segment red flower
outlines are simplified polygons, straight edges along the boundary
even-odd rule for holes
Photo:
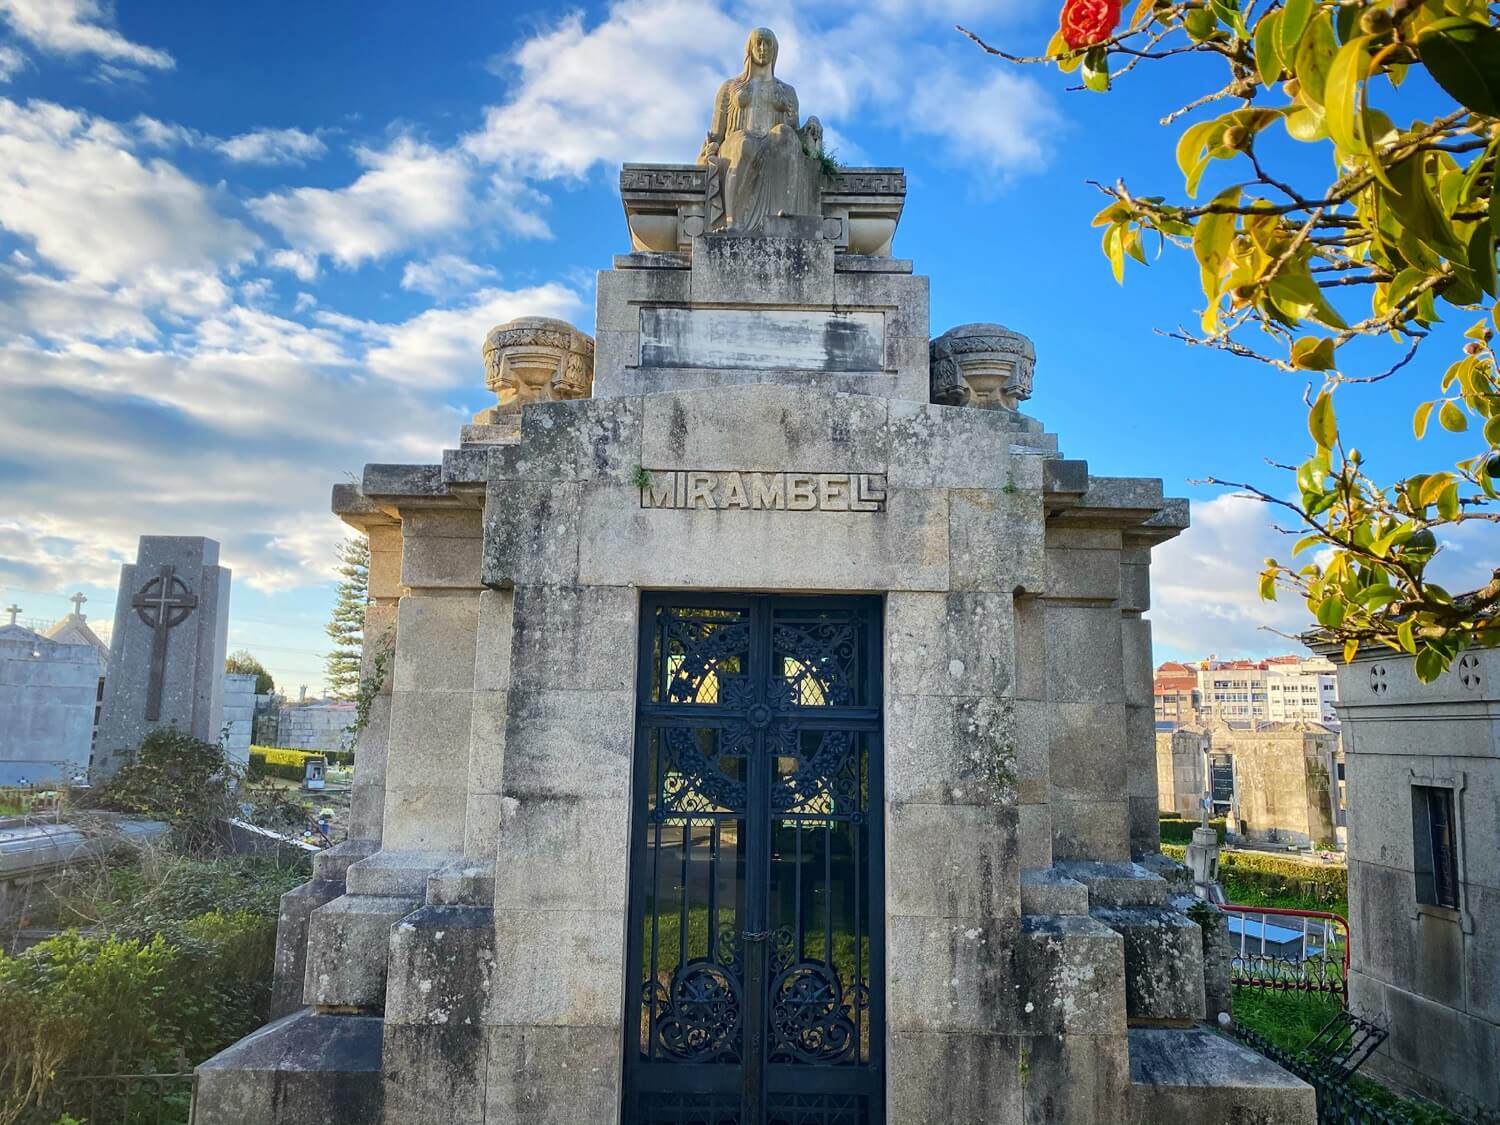
[[[1121,9],[1120,0],[1066,0],[1060,15],[1061,34],[1069,47],[1074,50],[1089,47],[1103,42],[1110,38],[1120,19]]]

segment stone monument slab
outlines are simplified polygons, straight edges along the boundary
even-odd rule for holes
[[[230,571],[219,565],[219,543],[202,537],[141,536],[136,563],[123,565],[111,643],[110,665],[95,752],[95,771],[108,775],[124,763],[150,731],[167,725],[212,743],[221,736],[230,579]]]

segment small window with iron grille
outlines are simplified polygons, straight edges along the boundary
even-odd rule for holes
[[[1455,909],[1459,906],[1456,823],[1454,809],[1454,790],[1448,787],[1415,785],[1412,789],[1412,797],[1416,896],[1419,903]]]

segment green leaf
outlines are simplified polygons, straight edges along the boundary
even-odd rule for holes
[[[1363,589],[1355,599],[1372,611],[1401,599],[1402,595],[1396,588],[1388,584],[1380,584]]]
[[[1102,93],[1109,91],[1110,81],[1107,53],[1103,47],[1093,47],[1085,54],[1082,67],[1082,75],[1085,87],[1093,91]]]
[[[1440,517],[1446,520],[1452,520],[1457,518],[1460,509],[1458,484],[1454,482],[1445,487],[1439,495],[1436,501],[1437,510]]]
[[[1269,293],[1281,310],[1296,321],[1311,318],[1337,330],[1347,327],[1346,322],[1328,301],[1317,283],[1306,270],[1306,264],[1296,265],[1288,263],[1268,287]]]
[[[1346,43],[1340,48],[1328,70],[1323,93],[1326,126],[1330,136],[1339,147],[1349,153],[1364,153],[1367,149],[1361,116],[1356,113],[1359,85],[1364,76],[1368,63],[1365,47],[1370,40],[1370,36],[1359,36]]]
[[[1259,21],[1254,38],[1254,52],[1256,68],[1263,84],[1269,88],[1279,80],[1283,67],[1279,34],[1283,16],[1283,11],[1271,11]]]
[[[1329,449],[1336,443],[1337,431],[1334,409],[1330,392],[1324,391],[1316,399],[1310,411],[1308,424],[1311,435],[1320,448]]]
[[[1493,447],[1500,447],[1500,413],[1486,421],[1483,430],[1483,436],[1487,443]]]
[[[1397,637],[1402,649],[1408,653],[1415,654],[1416,650],[1414,638],[1414,620],[1409,617],[1399,624],[1397,631]]]
[[[1295,58],[1300,40],[1316,5],[1316,0],[1287,0],[1281,14],[1279,30],[1280,36],[1278,45],[1280,58],[1289,60]]]
[[[1322,110],[1316,106],[1298,107],[1286,116],[1285,123],[1288,134],[1294,139],[1306,143],[1314,142],[1328,135]]]
[[[1192,39],[1197,42],[1207,39],[1217,27],[1217,20],[1213,12],[1206,8],[1195,8],[1187,11],[1183,17],[1184,28]]]
[[[1102,240],[1102,248],[1111,265],[1116,283],[1123,284],[1124,276],[1124,226],[1117,224],[1107,227]]]
[[[1293,365],[1304,370],[1324,371],[1332,369],[1335,365],[1335,344],[1332,338],[1303,337],[1294,343],[1290,355]]]
[[[1418,680],[1423,683],[1432,683],[1439,677],[1449,664],[1449,658],[1437,649],[1430,647],[1424,647],[1422,651],[1416,655],[1415,668]]]
[[[1450,95],[1469,109],[1488,116],[1500,116],[1500,31],[1486,24],[1463,18],[1447,18],[1431,23],[1419,36],[1418,45],[1422,60],[1435,81]]]
[[[1476,224],[1468,246],[1467,264],[1477,286],[1492,298],[1496,296],[1496,253],[1495,236],[1488,221]]]
[[[1424,437],[1430,416],[1437,403],[1430,401],[1422,403],[1417,409],[1413,419],[1413,428],[1415,437],[1419,440]]]
[[[1304,100],[1322,107],[1324,87],[1329,69],[1339,49],[1330,17],[1327,12],[1320,12],[1311,19],[1297,49],[1294,66]]]
[[[1345,664],[1351,663],[1358,651],[1359,644],[1358,640],[1350,640],[1346,642],[1343,651],[1343,659]]]
[[[1447,215],[1442,210],[1425,167],[1425,155],[1418,153],[1386,168],[1389,181],[1395,188],[1395,193],[1381,192],[1380,196],[1400,222],[1425,246],[1450,260],[1467,259],[1467,250],[1455,237]]]
[[[1293,556],[1301,553],[1306,550],[1320,547],[1326,542],[1322,536],[1318,535],[1308,535],[1298,540],[1294,546],[1292,552]]]
[[[1266,570],[1259,577],[1259,596],[1261,600],[1272,601],[1276,600],[1275,570]]]
[[[1338,596],[1334,595],[1326,598],[1318,607],[1317,618],[1319,624],[1331,629],[1336,629],[1342,624],[1345,616],[1345,606]]]
[[[1241,39],[1248,38],[1243,15],[1239,9],[1239,0],[1209,0],[1210,7],[1218,19],[1233,30],[1236,36]]]
[[[1443,428],[1451,432],[1464,432],[1467,428],[1467,419],[1463,411],[1451,401],[1444,401],[1439,411],[1439,421]]]

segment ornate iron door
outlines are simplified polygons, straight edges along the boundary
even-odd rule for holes
[[[632,839],[623,1120],[630,1125],[871,1125],[883,1121],[883,923],[881,801],[881,616],[876,598],[650,595],[643,597]]]

